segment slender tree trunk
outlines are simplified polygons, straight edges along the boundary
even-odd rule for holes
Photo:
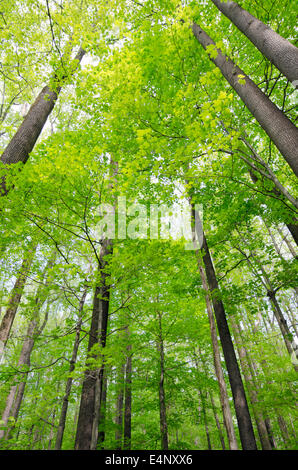
[[[298,49],[294,45],[274,31],[268,26],[242,8],[236,3],[232,1],[211,0],[214,4],[225,16],[229,18],[242,33],[256,46],[259,51],[285,75],[291,83],[298,79]]]
[[[0,327],[0,359],[2,355],[7,342],[9,338],[11,329],[19,306],[20,304],[27,278],[36,250],[36,245],[29,250],[29,251],[24,258],[22,264],[20,271],[19,277],[17,278],[13,288],[11,292],[7,309],[2,319]]]
[[[202,224],[199,218],[199,214],[197,214],[192,203],[192,218],[195,223],[195,229],[199,240],[202,239],[200,249],[205,269],[210,295],[212,302],[223,352],[228,372],[234,403],[242,446],[244,450],[256,450],[257,448],[251,419],[244,388],[229,328],[223,303],[219,296],[219,286],[217,280],[215,271],[206,238],[202,228]]]
[[[293,212],[288,210],[286,214],[285,213],[286,219],[286,225],[294,240],[297,246],[298,246],[298,227],[297,220],[295,216],[293,216]],[[276,194],[281,200],[285,200],[284,195],[279,189],[276,185],[272,192]],[[252,180],[252,181],[255,185],[257,183],[259,179],[256,175],[256,174],[250,171],[250,176]],[[295,257],[297,256],[292,246],[291,246],[290,250],[293,256]],[[282,234],[283,240],[284,238],[286,242],[288,245],[288,240],[284,234]],[[280,232],[278,228],[276,229]],[[288,221],[291,220],[291,222]]]
[[[226,447],[224,438],[224,434],[223,434],[219,418],[217,412],[213,397],[212,393],[210,392],[209,392],[212,408],[215,420],[218,431],[219,437],[221,444],[222,449],[226,451]]]
[[[16,133],[7,146],[1,157],[1,162],[7,165],[21,162],[26,163],[30,153],[33,149],[36,142],[46,122],[54,107],[61,89],[67,77],[68,76],[62,76],[62,78],[58,78],[58,75],[54,75],[51,80],[54,85],[44,87],[32,105]],[[72,71],[75,71],[78,65],[81,61],[86,52],[81,47],[76,55]],[[1,180],[0,191],[0,195],[6,195],[11,188],[7,187],[5,174]]]
[[[30,367],[31,354],[33,349],[36,338],[41,334],[46,324],[48,317],[48,312],[46,312],[44,321],[41,327],[38,329],[38,314],[41,305],[38,305],[38,297],[36,301],[37,306],[33,317],[29,323],[26,335],[20,355],[18,363],[18,367],[20,370],[26,368],[22,373],[23,377],[19,383],[12,386],[6,401],[6,405],[2,417],[2,421],[7,424],[9,418],[14,418],[14,424],[17,420],[24,394],[27,378],[28,370]],[[12,429],[13,428],[9,428],[5,431],[0,429],[0,438],[9,439]]]
[[[234,317],[231,317],[231,322],[233,326],[234,334],[236,338],[236,342],[243,373],[247,386],[249,392],[258,432],[261,444],[263,450],[272,450],[270,442],[268,435],[266,424],[261,412],[257,411],[258,401],[257,393],[255,387],[251,370],[249,369],[248,358],[248,354],[246,349],[243,345],[241,339],[241,335],[240,328],[236,321]]]
[[[122,450],[123,432],[123,415],[124,393],[124,383],[125,367],[125,363],[121,365],[119,372],[117,381],[118,385],[118,390],[116,408],[116,417],[115,421],[116,427],[115,436],[116,446],[116,450]]]
[[[202,391],[199,388],[199,396],[202,408],[203,417],[205,430],[207,442],[207,446],[208,450],[212,450],[211,440],[210,435],[208,422],[207,417],[206,406],[206,402],[205,397]]]
[[[56,427],[54,423],[55,423],[56,413],[57,410],[55,405],[52,415],[52,425],[50,431],[49,440],[47,448],[47,450],[51,450],[53,440],[54,436],[54,428]],[[59,392],[59,387],[58,385],[57,396]]]
[[[167,418],[166,403],[164,383],[165,373],[165,368],[164,345],[162,327],[162,317],[159,311],[158,312],[159,333],[157,343],[157,348],[159,355],[159,365],[160,369],[159,384],[159,400],[160,422],[161,446],[162,450],[168,450],[168,437]]]
[[[81,329],[83,318],[83,309],[87,293],[87,287],[84,291],[80,301],[79,310],[79,318],[76,327],[76,333],[75,338],[69,370],[69,376],[66,383],[65,392],[63,399],[62,405],[58,427],[56,438],[55,446],[55,450],[60,450],[62,445],[67,413],[68,407],[69,398],[71,391],[73,379],[71,375],[75,368],[79,346]]]
[[[107,402],[107,397],[108,375],[107,370],[106,367],[103,373],[103,383],[100,404],[99,413],[98,424],[99,422],[98,430],[97,449],[104,449],[105,433],[106,412]],[[96,447],[96,442],[95,445]]]
[[[276,297],[276,293],[264,268],[260,262],[253,253],[253,257],[257,263],[261,271],[264,280],[263,284],[267,291],[267,295],[271,303],[273,312],[278,324],[284,340],[285,345],[290,356],[296,353],[295,352],[292,345],[293,336],[289,328],[286,320],[281,309],[278,301]],[[294,370],[298,371],[298,366],[293,363]]]
[[[131,450],[131,426],[132,404],[132,389],[131,391],[132,383],[132,347],[129,339],[130,333],[127,326],[128,343],[127,348],[127,357],[125,375],[125,390],[124,413],[124,442],[123,449],[127,450]]]
[[[297,252],[295,250],[295,249],[289,240],[286,234],[283,233],[281,229],[277,226],[276,228],[278,232],[281,237],[286,243],[289,250],[293,257],[294,258],[298,257],[297,256]],[[291,231],[289,225],[287,225],[288,228],[293,237],[293,238],[297,245],[298,247],[298,225],[296,226],[295,224],[295,229],[293,234]]]
[[[220,69],[223,75],[239,96],[252,114],[279,150],[297,177],[298,175],[298,129],[287,117],[257,86],[233,61],[223,55],[220,49],[216,48],[218,55],[210,60]],[[192,30],[194,35],[198,41],[205,49],[211,45],[216,47],[214,42],[199,25],[193,23]],[[239,82],[239,77],[244,77],[245,84]]]
[[[278,415],[278,424],[281,432],[282,438],[284,442],[285,447],[287,448],[289,447],[290,437],[288,431],[287,423],[286,422],[284,418],[279,413]]]

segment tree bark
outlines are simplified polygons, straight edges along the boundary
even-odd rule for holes
[[[242,100],[252,114],[279,150],[297,177],[298,175],[298,129],[287,117],[258,87],[231,59],[225,57],[220,49],[216,48],[217,56],[210,59],[221,71],[223,75]],[[200,26],[194,23],[192,27],[193,34],[204,49],[211,45],[216,47],[214,42]],[[239,83],[239,76],[244,78],[245,84]]]
[[[132,383],[132,346],[129,338],[130,334],[129,327],[127,327],[126,331],[128,340],[127,351],[127,355],[125,375],[125,390],[124,413],[124,439],[123,450],[131,450],[131,426],[132,404],[132,389],[131,391]]]
[[[258,399],[257,394],[253,380],[252,374],[249,368],[248,359],[248,354],[246,349],[243,345],[241,339],[241,334],[239,326],[236,321],[234,317],[231,317],[231,322],[233,326],[234,334],[236,338],[236,342],[241,365],[244,377],[246,382],[250,397],[254,414],[258,432],[261,444],[263,450],[272,450],[267,430],[266,424],[261,412],[257,411],[256,408],[258,404]]]
[[[259,51],[287,77],[291,83],[298,79],[298,49],[294,45],[274,31],[269,26],[265,24],[233,1],[228,1],[224,2],[219,0],[211,0],[214,4],[226,17],[230,19],[239,30],[256,46]]]
[[[201,390],[200,388],[199,390],[199,396],[202,407],[203,417],[205,430],[207,442],[207,446],[208,450],[212,450],[209,428],[207,417],[206,406],[206,402],[204,394]]]
[[[167,421],[166,402],[164,385],[165,369],[164,346],[163,336],[162,329],[162,319],[161,314],[158,310],[158,314],[159,332],[157,342],[157,348],[159,355],[159,365],[160,369],[159,384],[159,400],[160,422],[161,446],[161,450],[168,450],[168,434]]]
[[[218,342],[215,322],[210,298],[208,292],[208,285],[205,273],[201,263],[200,256],[197,256],[198,266],[203,287],[205,291],[206,306],[209,320],[213,355],[214,368],[219,386],[221,404],[229,445],[230,450],[238,450],[238,445],[236,437],[228,396],[227,389],[221,364],[220,351]]]
[[[210,390],[209,394],[213,412],[215,421],[216,421],[216,425],[218,430],[219,437],[221,444],[222,450],[226,450],[226,447],[224,438],[224,434],[223,434],[219,418],[217,412],[213,397],[213,396]]]
[[[17,131],[5,149],[1,157],[1,162],[6,165],[9,165],[20,162],[25,164],[29,157],[30,152],[32,151],[37,140],[46,122],[54,107],[62,87],[67,77],[66,75],[59,79],[56,73],[51,81],[52,81],[53,85],[44,87],[32,105]],[[5,173],[2,177],[0,187],[0,196],[6,195],[10,189],[6,183]],[[85,50],[80,48],[75,58],[73,70],[75,70],[85,54]]]
[[[98,274],[99,278],[94,293],[91,325],[89,333],[88,352],[89,357],[99,360],[101,357],[102,363],[99,369],[91,369],[87,366],[84,376],[78,421],[75,445],[75,450],[91,450],[97,438],[96,434],[98,429],[98,425],[100,402],[100,396],[102,392],[103,382],[103,375],[105,366],[103,356],[98,353],[92,354],[92,350],[94,346],[99,345],[101,349],[105,348],[107,331],[110,289],[107,283],[107,274],[104,269],[107,262],[104,258],[112,253],[112,241],[108,239],[103,240],[100,256],[100,262],[98,266]]]
[[[219,287],[209,249],[199,216],[194,209],[192,204],[192,218],[195,222],[195,229],[198,239],[202,238],[202,242],[200,249],[203,259],[210,295],[212,302],[224,356],[228,372],[235,408],[238,424],[241,442],[244,450],[256,450],[257,448],[251,419],[244,388],[229,328],[227,321],[225,309],[222,301],[219,296]]]
[[[17,365],[20,370],[23,377],[19,383],[12,386],[8,395],[5,408],[2,417],[3,422],[7,425],[9,418],[13,418],[16,423],[24,394],[27,378],[28,370],[30,367],[31,355],[36,338],[41,334],[46,324],[48,317],[48,312],[46,312],[43,324],[38,329],[38,316],[41,305],[39,302],[39,298],[37,295],[36,302],[36,308],[33,317],[29,323],[26,335]],[[0,438],[9,439],[12,429],[12,427],[5,430],[0,430]]]
[[[101,395],[100,396],[100,400],[98,420],[99,425],[98,426],[98,433],[97,444],[95,441],[94,445],[94,448],[100,449],[104,449],[105,434],[106,430],[105,431],[106,414],[107,398],[107,394],[108,378],[107,369],[105,368],[103,372],[103,377],[102,382],[103,382]]]
[[[9,338],[11,329],[20,303],[26,282],[29,270],[31,266],[36,250],[36,245],[29,250],[29,251],[24,258],[20,271],[19,276],[17,279],[11,292],[7,309],[2,319],[0,327],[0,357],[2,356],[4,349]]]
[[[125,367],[125,363],[121,365],[118,376],[118,381],[117,379],[119,389],[117,394],[116,413],[116,420],[115,418],[116,429],[115,434],[116,450],[122,450],[123,426],[123,415],[124,393],[124,385]]]

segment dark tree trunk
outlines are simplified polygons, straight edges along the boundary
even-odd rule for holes
[[[193,221],[196,221],[195,228],[197,236],[202,242],[200,248],[206,273],[209,290],[212,301],[214,311],[223,352],[228,372],[234,403],[242,446],[244,450],[256,450],[257,448],[249,410],[245,392],[230,332],[223,303],[219,296],[219,287],[209,249],[199,216],[193,208],[192,215]]]
[[[228,1],[224,2],[219,0],[211,0],[214,4],[225,16],[229,18],[242,33],[258,48],[260,52],[286,76],[291,83],[298,79],[298,49],[292,44],[258,19],[242,8],[236,3],[232,1]]]
[[[208,292],[208,285],[205,272],[202,266],[200,255],[197,258],[198,262],[198,266],[203,287],[206,293],[206,305],[210,327],[212,346],[214,367],[218,383],[219,384],[220,398],[224,421],[225,426],[229,443],[230,450],[238,450],[238,445],[235,433],[234,427],[228,396],[227,389],[221,363],[220,351],[217,336],[216,326],[214,317],[210,298]]]
[[[217,57],[210,59],[221,71],[223,75],[239,96],[252,114],[279,150],[296,175],[298,177],[298,129],[287,117],[256,85],[233,61],[223,55],[223,53],[217,47]],[[205,32],[200,26],[194,23],[192,27],[193,34],[205,50],[207,46],[212,45],[216,47],[214,42]],[[243,76],[245,80],[245,84],[239,83],[239,76]]]

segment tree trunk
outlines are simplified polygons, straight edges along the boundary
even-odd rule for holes
[[[25,369],[20,373],[24,375],[19,384],[12,386],[8,395],[5,408],[2,417],[3,422],[7,424],[9,418],[13,418],[15,423],[17,420],[24,394],[27,378],[28,370],[30,367],[31,354],[33,349],[36,338],[41,334],[46,324],[48,317],[48,312],[46,312],[44,321],[41,327],[38,329],[38,316],[41,305],[38,304],[38,296],[35,301],[37,306],[32,319],[29,323],[26,335],[17,365],[20,370]],[[12,428],[9,428],[5,431],[0,429],[0,438],[9,439]]]
[[[127,357],[125,375],[125,391],[124,414],[124,441],[123,450],[131,450],[131,416],[132,412],[131,408],[132,402],[132,392],[131,388],[132,382],[132,347],[129,338],[130,334],[128,327],[126,328],[128,340],[127,351]]]
[[[215,6],[227,17],[232,21],[235,25],[257,48],[257,49],[287,77],[290,82],[298,81],[298,49],[287,40],[274,31],[268,26],[256,18],[233,1],[228,1],[212,0]]]
[[[230,450],[238,450],[238,445],[236,437],[228,396],[227,389],[221,364],[220,351],[218,342],[215,322],[210,298],[208,294],[208,285],[205,272],[202,266],[200,256],[197,256],[198,266],[203,287],[206,294],[205,298],[206,300],[206,305],[210,327],[212,346],[214,367],[218,383],[219,384],[220,398],[224,421],[228,439]]]
[[[119,390],[118,391],[116,407],[116,417],[115,422],[116,426],[115,437],[116,445],[115,450],[122,450],[123,424],[123,414],[124,392],[124,384],[125,366],[125,362],[120,368],[117,381]]]
[[[63,399],[62,405],[56,438],[55,446],[55,450],[59,450],[61,449],[67,414],[68,406],[68,402],[71,391],[73,379],[71,375],[75,368],[80,340],[80,336],[82,323],[83,319],[83,309],[87,293],[87,289],[85,289],[81,298],[79,308],[79,318],[76,327],[76,332],[70,364],[69,371],[69,376],[66,383],[65,392]]]
[[[102,390],[100,398],[100,404],[99,411],[98,424],[99,422],[98,430],[97,449],[104,449],[105,433],[106,410],[107,400],[107,394],[108,376],[106,367],[103,373],[103,381]],[[96,443],[95,442],[94,447],[95,448],[96,447]]]
[[[27,278],[29,269],[30,269],[36,250],[36,245],[29,250],[29,251],[24,258],[20,271],[19,277],[17,278],[13,288],[11,292],[7,309],[2,319],[0,327],[0,357],[2,356],[4,349],[9,338],[10,332],[18,309],[22,296]]]
[[[226,450],[226,447],[224,438],[224,434],[223,434],[219,418],[217,413],[216,408],[213,397],[211,392],[209,392],[212,408],[218,431],[219,437],[221,444],[222,450]]]
[[[55,74],[52,78],[53,85],[44,87],[30,108],[27,114],[16,133],[7,146],[1,157],[1,162],[7,165],[21,162],[25,164],[48,118],[54,107],[62,86],[67,77],[58,78]],[[5,196],[11,188],[7,187],[5,174],[1,180],[0,191],[0,195]],[[73,70],[75,70],[85,54],[84,50],[80,48],[75,58]]]
[[[160,422],[161,446],[161,450],[168,450],[168,434],[167,421],[166,402],[164,385],[165,371],[164,343],[163,339],[162,324],[162,317],[160,312],[158,310],[158,316],[159,330],[157,342],[157,348],[159,355],[159,365],[160,369],[159,384],[159,400]]]
[[[219,287],[210,253],[205,235],[202,229],[202,224],[199,218],[199,214],[195,210],[192,203],[192,218],[195,223],[195,228],[198,239],[202,238],[200,249],[205,269],[210,295],[212,301],[218,329],[229,377],[238,424],[241,442],[244,450],[256,450],[257,448],[251,419],[244,388],[231,336],[227,321],[225,309],[222,301],[219,296]]]
[[[91,327],[89,332],[88,355],[96,360],[102,359],[102,364],[100,368],[93,369],[87,368],[84,375],[77,429],[75,445],[75,450],[91,450],[92,446],[97,438],[93,433],[97,434],[98,425],[100,402],[100,396],[103,384],[104,360],[103,356],[98,353],[92,354],[93,347],[97,345],[104,349],[106,342],[110,290],[107,281],[107,274],[104,269],[106,265],[105,257],[112,253],[112,240],[105,239],[102,244],[100,256],[100,262],[98,266],[98,274],[99,278],[94,293]],[[99,399],[99,408],[97,406]]]
[[[199,390],[199,394],[200,400],[202,407],[203,417],[205,430],[207,442],[207,446],[208,450],[212,450],[209,428],[208,423],[206,409],[206,403],[205,398],[203,393],[200,388]]]
[[[223,55],[220,49],[217,48],[217,57],[210,60],[221,70],[223,75],[233,88],[270,138],[279,150],[296,175],[298,177],[298,129],[287,117],[256,85],[233,61]],[[205,49],[210,45],[216,47],[214,42],[205,32],[200,26],[194,23],[192,29],[194,35],[198,41]],[[245,85],[239,82],[239,77],[244,77]]]
[[[266,424],[261,412],[257,411],[256,408],[258,405],[258,399],[257,394],[254,383],[252,373],[249,368],[248,359],[248,354],[245,347],[243,345],[241,339],[241,333],[240,328],[236,321],[234,317],[231,317],[231,322],[233,326],[234,334],[236,338],[236,342],[241,365],[244,377],[246,382],[250,397],[254,414],[259,436],[261,444],[263,450],[272,450],[267,430]]]

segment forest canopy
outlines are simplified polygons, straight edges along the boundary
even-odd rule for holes
[[[2,0],[0,4],[0,148],[0,450],[297,450],[298,295],[297,272],[298,218],[297,180],[298,172],[298,91],[297,2],[286,0],[197,1],[157,0]]]

